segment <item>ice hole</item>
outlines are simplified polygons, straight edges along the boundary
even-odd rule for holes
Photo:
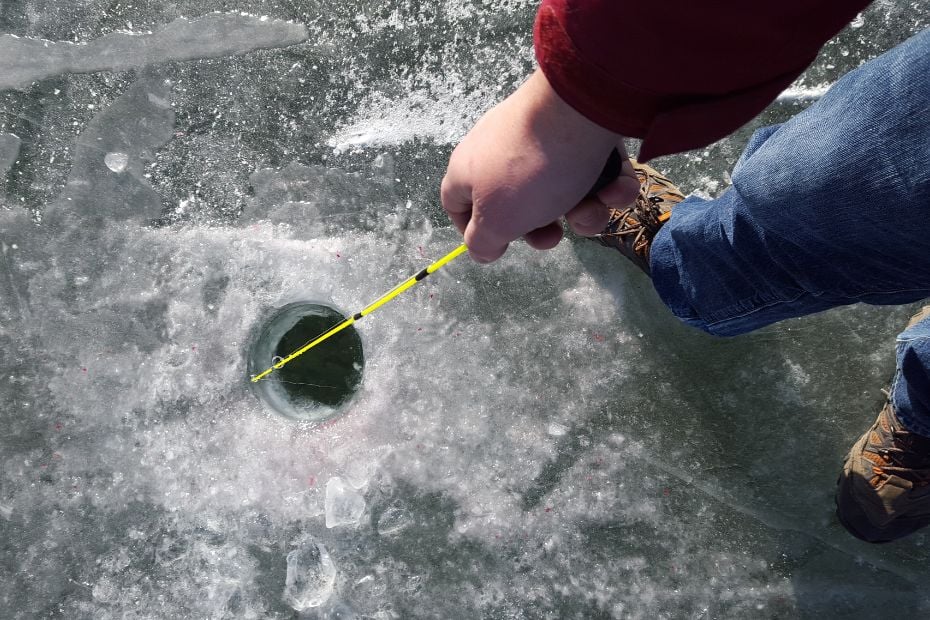
[[[295,302],[282,307],[259,325],[248,354],[249,375],[254,376],[273,366],[275,371],[252,385],[254,391],[266,406],[283,416],[304,422],[319,423],[329,420],[338,415],[352,399],[361,383],[364,364],[363,348],[360,336],[353,326],[346,328],[277,369],[277,364],[345,319],[345,315],[332,307],[311,302]]]

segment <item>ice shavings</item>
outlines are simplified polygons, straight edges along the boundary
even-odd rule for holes
[[[354,113],[338,125],[326,143],[338,154],[378,146],[402,144],[417,139],[429,140],[442,144],[456,143],[483,113],[504,98],[519,85],[531,69],[531,48],[519,41],[506,43],[505,50],[481,50],[481,70],[476,72],[437,67],[445,58],[459,53],[453,44],[449,43],[422,60],[422,64],[415,71],[403,73],[390,83],[367,85],[360,94],[360,104]],[[501,52],[497,58],[489,59],[493,51]]]
[[[480,99],[467,96],[461,83],[445,82],[434,85],[431,89],[421,88],[407,92],[398,100],[392,100],[379,93],[374,93],[363,107],[363,112],[338,130],[328,143],[337,153],[382,145],[400,144],[418,138],[429,138],[441,143],[454,143],[464,135],[477,118],[480,108],[463,108],[466,102],[470,105],[480,104]],[[494,96],[484,100],[487,108],[494,103]]]
[[[822,84],[814,86],[807,86],[799,83],[795,83],[785,90],[777,97],[776,102],[783,103],[810,102],[819,99],[828,91],[832,84]]]
[[[377,522],[377,532],[379,536],[385,537],[389,537],[398,533],[412,525],[412,519],[406,509],[401,505],[396,503],[387,507],[379,516]]]

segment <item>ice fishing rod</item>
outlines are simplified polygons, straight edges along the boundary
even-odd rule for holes
[[[441,258],[409,278],[355,314],[333,327],[288,356],[280,360],[264,371],[251,377],[251,382],[257,382],[294,359],[386,304],[459,256],[467,251],[467,246],[463,243]]]
[[[258,382],[294,359],[378,309],[467,251],[467,246],[463,243],[447,254],[380,297],[360,311],[344,320],[286,357],[281,359],[262,372],[251,377],[251,382]],[[621,170],[622,160],[619,152],[615,149],[611,154],[603,171],[588,196],[594,195],[604,187],[618,177]]]

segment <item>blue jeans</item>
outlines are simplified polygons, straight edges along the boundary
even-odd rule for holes
[[[926,30],[842,78],[814,105],[784,124],[763,128],[754,134],[732,173],[733,185],[714,201],[691,197],[676,206],[668,223],[659,231],[651,247],[650,265],[655,288],[671,311],[685,322],[713,334],[732,337],[781,320],[852,303],[903,304],[930,297],[930,30]],[[907,330],[899,339],[898,372],[891,401],[901,421],[914,431],[930,436],[930,321]]]

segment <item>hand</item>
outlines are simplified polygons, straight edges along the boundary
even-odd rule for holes
[[[509,243],[522,237],[535,249],[551,249],[561,241],[563,232],[560,219],[564,216],[574,231],[584,236],[601,233],[609,220],[608,205],[621,208],[633,203],[639,191],[639,183],[625,153],[621,137],[591,122],[558,97],[541,71],[537,70],[517,91],[482,117],[453,152],[441,189],[443,207],[461,232],[473,258],[482,263],[493,262],[503,255]],[[618,148],[624,160],[620,177],[598,193],[599,200],[584,198],[596,181],[613,147]]]

